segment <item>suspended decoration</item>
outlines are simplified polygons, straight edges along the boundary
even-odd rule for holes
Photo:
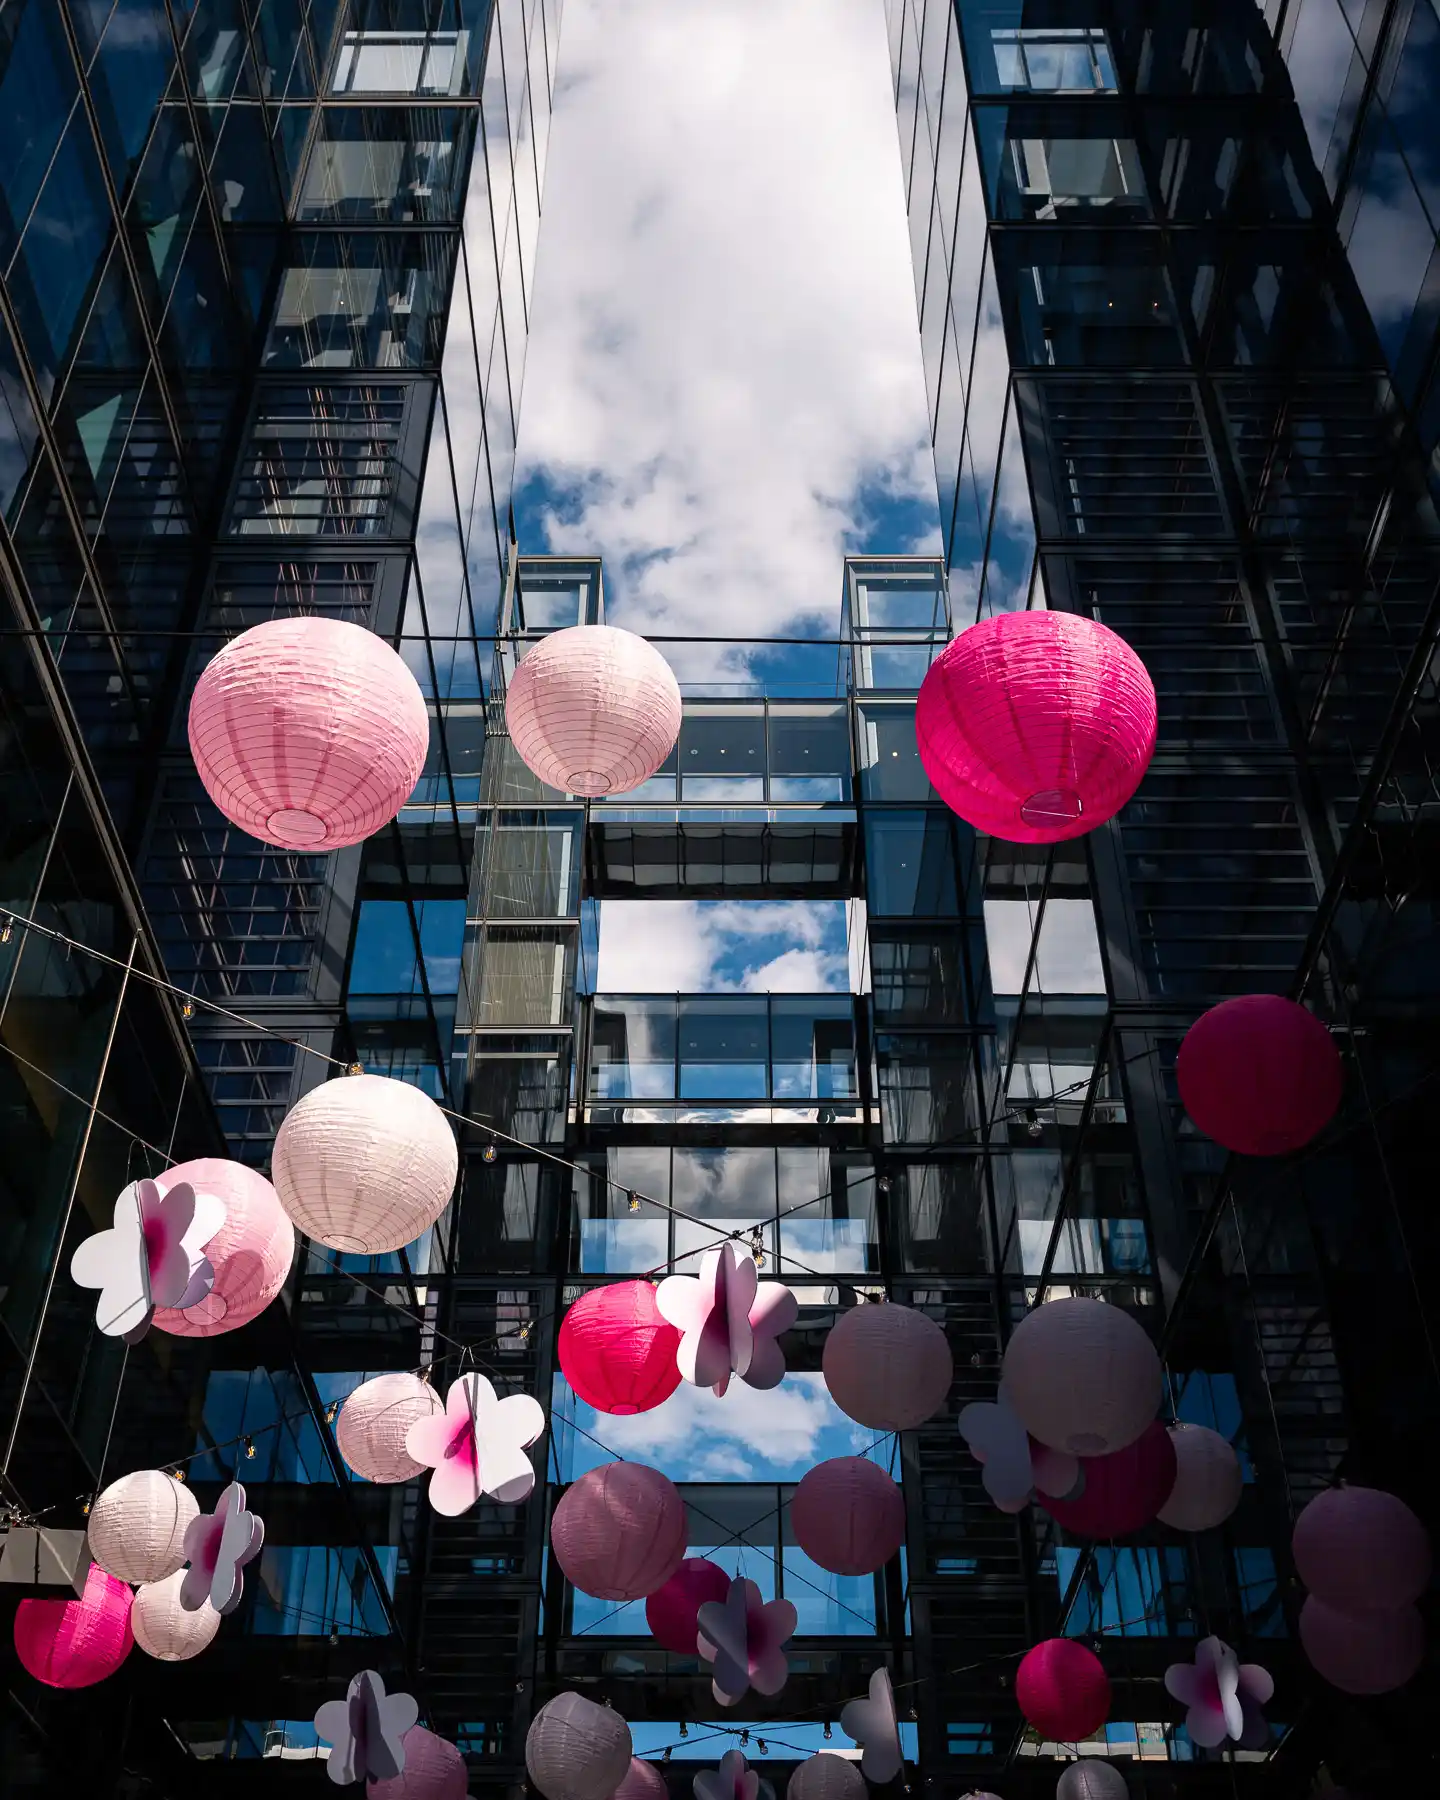
[[[1424,1658],[1426,1643],[1423,1616],[1412,1604],[1381,1611],[1354,1612],[1341,1610],[1311,1593],[1301,1608],[1299,1623],[1300,1644],[1312,1666],[1327,1682],[1344,1693],[1360,1696],[1381,1695],[1402,1687],[1416,1674]]]
[[[1017,1513],[1038,1494],[1061,1499],[1077,1498],[1085,1486],[1079,1458],[1044,1447],[1031,1437],[1003,1394],[998,1394],[995,1402],[971,1402],[959,1413],[959,1429],[973,1455],[983,1466],[982,1484],[1000,1511]]]
[[[629,1771],[615,1793],[614,1800],[669,1800],[668,1786],[661,1772],[652,1764],[637,1758],[632,1758]]]
[[[199,1516],[199,1504],[187,1486],[158,1470],[143,1470],[127,1475],[105,1489],[93,1503],[87,1521],[88,1544],[94,1561],[105,1571],[128,1583],[156,1583],[180,1570],[186,1561],[185,1538],[187,1528]]]
[[[336,1443],[348,1468],[366,1479],[381,1484],[395,1484],[423,1474],[426,1466],[410,1456],[405,1446],[410,1426],[444,1412],[444,1404],[430,1384],[411,1372],[395,1372],[380,1375],[359,1385],[344,1401],[336,1422]]]
[[[617,1416],[630,1416],[655,1409],[677,1389],[682,1379],[677,1360],[681,1342],[680,1332],[659,1312],[655,1284],[642,1280],[613,1283],[582,1295],[568,1310],[559,1331],[558,1354],[561,1368],[575,1395],[598,1411]]]
[[[485,1494],[506,1505],[527,1500],[535,1486],[535,1470],[525,1451],[543,1435],[546,1423],[544,1411],[533,1397],[521,1393],[498,1398],[492,1383],[485,1376],[472,1372],[461,1376],[447,1391],[444,1411],[416,1419],[406,1431],[405,1452],[413,1461],[432,1470],[428,1490],[429,1503],[435,1512],[452,1517],[462,1515]]]
[[[756,1582],[740,1577],[731,1581],[726,1599],[702,1604],[697,1611],[697,1648],[701,1660],[713,1666],[712,1691],[717,1702],[725,1707],[737,1704],[751,1688],[764,1697],[780,1693],[788,1677],[789,1663],[783,1647],[793,1635],[798,1621],[796,1607],[785,1599],[764,1602]]]
[[[153,1180],[145,1179],[126,1186],[113,1206],[113,1228],[88,1236],[75,1250],[69,1267],[76,1285],[101,1290],[94,1319],[100,1333],[134,1343],[146,1336],[158,1306],[179,1309],[198,1304],[214,1285],[215,1270],[202,1251],[224,1224],[224,1204],[212,1195],[198,1195],[188,1183],[176,1183],[164,1194]]]
[[[678,683],[665,658],[640,636],[608,625],[580,625],[550,633],[528,650],[510,682],[505,707],[507,730],[522,761],[544,784],[575,796],[592,797],[628,792],[655,774],[675,747],[681,725],[682,703]]]
[[[401,1742],[404,1754],[404,1768],[395,1776],[370,1780],[365,1800],[466,1800],[469,1792],[468,1772],[464,1757],[454,1744],[417,1724],[404,1733]]]
[[[209,796],[225,817],[258,840],[290,850],[326,852],[361,842],[396,816],[423,772],[431,726],[423,692],[399,655],[374,633],[356,624],[312,616],[266,621],[236,636],[211,659],[196,684],[189,708],[188,737],[197,772]]]
[[[696,1654],[698,1607],[708,1602],[723,1601],[728,1595],[731,1577],[718,1565],[704,1558],[684,1558],[670,1579],[646,1597],[645,1612],[647,1626],[659,1644],[674,1653],[692,1656]]]
[[[1292,1548],[1297,1573],[1307,1590],[1329,1605],[1353,1613],[1392,1611],[1416,1601],[1429,1584],[1432,1568],[1431,1545],[1424,1526],[1412,1510],[1395,1495],[1369,1487],[1345,1485],[1318,1494],[1300,1513],[1293,1531]]]
[[[842,1314],[825,1338],[822,1354],[823,1377],[831,1397],[844,1413],[872,1430],[897,1431],[918,1428],[944,1406],[953,1377],[953,1360],[943,1328],[918,1310],[893,1302],[861,1304]]]
[[[594,1597],[614,1601],[628,1601],[647,1597],[668,1582],[681,1564],[687,1539],[687,1510],[676,1486],[659,1471],[641,1464],[615,1461],[591,1470],[572,1483],[556,1505],[551,1523],[551,1548],[571,1585]]]
[[[1024,1718],[1048,1741],[1073,1744],[1096,1734],[1109,1716],[1111,1686],[1099,1658],[1085,1646],[1072,1639],[1059,1638],[1042,1641],[1026,1653],[1018,1668],[1015,1687],[1016,1699]]]
[[[1042,1494],[1038,1503],[1069,1533],[1081,1537],[1110,1538],[1128,1536],[1153,1522],[1173,1490],[1177,1473],[1177,1456],[1172,1439],[1162,1422],[1154,1419],[1135,1442],[1107,1456],[1079,1459],[1084,1483],[1078,1496],[1068,1500]]]
[[[798,1319],[798,1303],[792,1291],[780,1282],[759,1283],[755,1259],[728,1241],[701,1258],[699,1277],[670,1276],[660,1284],[656,1296],[657,1309],[681,1335],[677,1356],[678,1371],[684,1380],[723,1396],[734,1373],[754,1389],[769,1390],[778,1385],[785,1373],[784,1357],[777,1338]]]
[[[1227,1520],[1239,1505],[1243,1489],[1243,1474],[1234,1448],[1226,1438],[1208,1427],[1180,1423],[1168,1428],[1176,1459],[1176,1478],[1169,1496],[1157,1514],[1159,1521],[1177,1530],[1194,1533],[1213,1529]]]
[[[1034,1438],[1051,1448],[1084,1457],[1106,1456],[1133,1444],[1157,1416],[1163,1391],[1160,1360],[1146,1330],[1121,1308],[1090,1298],[1063,1298],[1037,1305],[1017,1326],[1004,1352],[1000,1393]]]
[[[213,1515],[201,1512],[186,1528],[184,1546],[189,1565],[181,1583],[180,1604],[188,1611],[199,1611],[207,1602],[222,1616],[236,1609],[243,1594],[243,1568],[258,1556],[263,1546],[264,1530],[262,1518],[246,1510],[245,1487],[233,1480],[219,1495]]]
[[[459,1169],[458,1148],[449,1123],[434,1101],[416,1086],[393,1078],[361,1074],[330,1079],[301,1098],[287,1113],[275,1138],[272,1160],[273,1180],[284,1208],[298,1227],[320,1243],[345,1253],[382,1254],[412,1243],[434,1224],[450,1201]]]
[[[628,1724],[616,1711],[596,1704],[574,1692],[564,1692],[538,1710],[526,1734],[525,1759],[529,1776],[545,1800],[610,1800],[630,1772],[633,1756],[633,1742]]]
[[[867,1791],[864,1780],[853,1760],[835,1754],[820,1752],[799,1763],[791,1774],[786,1789],[786,1800],[866,1800]]]
[[[140,1586],[135,1593],[130,1622],[136,1644],[147,1655],[164,1662],[186,1661],[200,1654],[214,1639],[220,1628],[220,1616],[207,1600],[196,1610],[187,1610],[180,1599],[185,1574],[178,1570],[161,1581]]]
[[[1056,1800],[1128,1800],[1129,1788],[1124,1776],[1113,1764],[1093,1758],[1083,1758],[1067,1767],[1061,1774],[1056,1790]]]
[[[1113,816],[1133,795],[1150,762],[1156,740],[1157,714],[1154,688],[1141,660],[1123,639],[1093,620],[1067,613],[1037,610],[999,615],[963,630],[933,663],[922,682],[916,709],[916,736],[922,765],[941,800],[974,828],[1011,843],[1052,843],[1080,836]]]
[[[406,1693],[387,1694],[383,1678],[375,1670],[361,1670],[350,1681],[344,1698],[324,1702],[313,1716],[317,1735],[332,1746],[326,1767],[329,1779],[336,1784],[395,1779],[407,1768],[405,1738],[418,1721],[419,1707],[414,1697]]]
[[[203,1248],[214,1273],[213,1286],[195,1304],[182,1308],[157,1305],[153,1320],[154,1329],[183,1338],[206,1338],[234,1331],[257,1317],[280,1294],[294,1260],[295,1230],[271,1183],[256,1170],[234,1160],[204,1158],[177,1165],[155,1179],[162,1196],[185,1183],[199,1195],[213,1196],[224,1208],[224,1222]]]
[[[749,1768],[748,1762],[742,1751],[733,1749],[723,1755],[716,1770],[699,1772],[693,1777],[692,1788],[695,1800],[776,1800],[770,1784]]]
[[[77,1690],[94,1685],[112,1674],[127,1657],[134,1641],[131,1625],[133,1598],[130,1587],[92,1563],[81,1598],[67,1600],[27,1598],[21,1601],[14,1616],[13,1635],[17,1655],[28,1673],[49,1687]]]
[[[1216,1636],[1199,1640],[1192,1662],[1169,1665],[1163,1678],[1168,1692],[1188,1708],[1185,1724],[1189,1736],[1196,1745],[1211,1750],[1229,1741],[1245,1749],[1262,1749],[1269,1741],[1269,1728],[1260,1709],[1273,1697],[1274,1681],[1259,1664],[1241,1663],[1231,1647]]]
[[[1341,1057],[1326,1026],[1298,1003],[1275,994],[1238,996],[1212,1007],[1192,1025],[1182,1041],[1176,1064],[1176,1079],[1186,1112],[1200,1131],[1231,1152],[1254,1156],[1279,1156],[1302,1149],[1324,1129],[1341,1105],[1345,1078]]]
[[[902,1490],[888,1474],[865,1458],[849,1456],[830,1459],[811,1468],[798,1483],[790,1502],[790,1526],[799,1549],[820,1568],[840,1576],[859,1576],[879,1570],[904,1545],[906,1522]]]
[[[901,1773],[904,1762],[892,1684],[888,1670],[881,1666],[870,1677],[867,1696],[847,1702],[840,1715],[840,1729],[861,1748],[860,1771],[866,1780],[881,1787]]]

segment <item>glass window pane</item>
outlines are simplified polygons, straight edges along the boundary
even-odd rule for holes
[[[954,848],[948,816],[937,810],[873,814],[866,818],[866,844],[869,910],[872,916],[950,916],[958,910]]]

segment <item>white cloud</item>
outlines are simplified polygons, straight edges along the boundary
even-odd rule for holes
[[[849,981],[845,907],[840,902],[749,902],[605,901],[601,913],[597,990],[602,993],[846,992]]]

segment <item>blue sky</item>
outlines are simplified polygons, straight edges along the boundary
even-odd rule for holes
[[[844,992],[850,989],[846,903],[842,902],[741,902],[629,901],[604,903],[601,914],[598,991],[603,993],[810,992]]]

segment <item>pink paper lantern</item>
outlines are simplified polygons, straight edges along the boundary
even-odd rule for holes
[[[1117,1452],[1097,1458],[1080,1458],[1085,1483],[1078,1497],[1061,1500],[1037,1491],[1037,1502],[1067,1531],[1079,1536],[1102,1538],[1126,1536],[1142,1529],[1157,1517],[1174,1488],[1177,1471],[1177,1455],[1169,1434],[1161,1422],[1155,1419],[1134,1443]]]
[[[866,1800],[869,1791],[857,1765],[846,1757],[823,1751],[799,1763],[792,1772],[785,1791],[785,1800]]]
[[[613,1796],[613,1800],[668,1800],[668,1788],[663,1776],[653,1764],[637,1758],[632,1758],[630,1769]]]
[[[163,1662],[187,1661],[202,1653],[218,1634],[222,1616],[206,1601],[194,1611],[184,1608],[180,1598],[185,1576],[182,1569],[161,1581],[140,1586],[135,1592],[130,1621],[136,1644],[144,1654]]]
[[[1215,1528],[1229,1518],[1238,1506],[1243,1492],[1243,1474],[1235,1451],[1227,1439],[1210,1428],[1189,1424],[1178,1424],[1168,1429],[1177,1460],[1175,1484],[1156,1517],[1173,1529],[1195,1533]]]
[[[1322,1601],[1348,1612],[1388,1612],[1414,1602],[1429,1584],[1432,1566],[1431,1546],[1425,1528],[1411,1509],[1394,1495],[1374,1488],[1346,1485],[1321,1492],[1302,1511],[1293,1530],[1292,1548],[1296,1569],[1305,1587]]]
[[[627,1602],[648,1596],[670,1579],[683,1558],[687,1534],[686,1508],[676,1486],[660,1472],[643,1464],[615,1461],[591,1470],[573,1483],[557,1503],[551,1523],[551,1548],[562,1570],[575,1587],[596,1598]]]
[[[259,1315],[279,1294],[293,1266],[295,1231],[271,1183],[246,1164],[224,1159],[201,1158],[173,1167],[155,1179],[162,1197],[181,1182],[220,1199],[226,1210],[225,1222],[203,1251],[216,1271],[211,1293],[187,1309],[157,1308],[152,1323],[156,1329],[183,1338],[207,1338],[238,1329]]]
[[[22,1664],[34,1678],[53,1688],[78,1689],[93,1686],[113,1673],[127,1657],[134,1642],[131,1624],[133,1596],[129,1586],[92,1564],[87,1575],[83,1596],[72,1600],[26,1598],[20,1602],[13,1624],[14,1645]]]
[[[653,775],[674,748],[681,724],[682,702],[675,676],[659,652],[635,634],[610,626],[580,625],[549,634],[529,649],[510,683],[505,708],[509,735],[521,759],[541,781],[564,792],[585,797],[628,792]]]
[[[1345,1075],[1339,1054],[1327,1028],[1301,1005],[1277,995],[1257,994],[1225,1000],[1202,1015],[1188,1030],[1177,1055],[1176,1076],[1182,1103],[1197,1128],[1224,1148],[1247,1156],[1279,1156],[1295,1151],[1312,1141],[1334,1117],[1343,1096]]]
[[[1095,1734],[1107,1720],[1110,1704],[1110,1684],[1100,1660],[1088,1648],[1072,1639],[1058,1638],[1044,1641],[1032,1648],[1021,1661],[1016,1678],[1016,1699],[1024,1716],[1046,1740],[1072,1745]]]
[[[1014,843],[1050,843],[1080,836],[1114,815],[1132,796],[1151,760],[1158,718],[1153,686],[1141,660],[1122,638],[1093,620],[1067,613],[1037,610],[1003,614],[971,626],[956,637],[927,672],[917,700],[916,731],[921,762],[941,800],[976,829]]]
[[[430,1385],[411,1372],[393,1372],[374,1377],[354,1390],[343,1403],[336,1424],[337,1445],[345,1462],[356,1473],[375,1483],[390,1484],[406,1481],[424,1473],[425,1466],[411,1459],[404,1445],[411,1424],[445,1410],[442,1400]]]
[[[1381,1695],[1401,1687],[1415,1675],[1423,1659],[1425,1650],[1425,1627],[1418,1609],[1407,1604],[1390,1611],[1373,1611],[1362,1614],[1343,1612],[1311,1593],[1301,1608],[1298,1632],[1304,1652],[1317,1673],[1340,1691],[1355,1695]]]
[[[953,1377],[953,1359],[943,1328],[919,1311],[894,1302],[859,1305],[842,1314],[825,1338],[822,1356],[823,1377],[831,1397],[844,1413],[872,1430],[895,1431],[918,1428],[944,1406]]]
[[[681,1376],[676,1357],[681,1340],[679,1331],[662,1317],[657,1306],[655,1284],[638,1280],[611,1284],[582,1295],[567,1312],[559,1332],[558,1351],[562,1371],[577,1396],[596,1409],[619,1417],[647,1412],[663,1403],[680,1386]]]
[[[698,1629],[697,1614],[700,1606],[712,1602],[723,1602],[728,1595],[731,1578],[721,1567],[705,1558],[684,1558],[670,1579],[646,1597],[645,1612],[647,1626],[659,1644],[677,1654],[695,1655]]]
[[[465,1800],[468,1793],[468,1773],[464,1757],[455,1745],[418,1725],[406,1732],[401,1740],[405,1756],[404,1768],[398,1776],[368,1781],[365,1800]]]
[[[1106,1456],[1136,1441],[1155,1417],[1163,1394],[1159,1357],[1144,1327],[1118,1307],[1090,1298],[1067,1298],[1046,1302],[1030,1312],[1015,1329],[1004,1353],[1001,1382],[1002,1395],[1033,1437],[1051,1448],[1082,1456]]]
[[[902,1492],[894,1480],[875,1464],[857,1456],[832,1458],[810,1469],[797,1486],[790,1504],[790,1526],[799,1548],[819,1567],[837,1575],[858,1576],[879,1570],[904,1543],[906,1522]]]

